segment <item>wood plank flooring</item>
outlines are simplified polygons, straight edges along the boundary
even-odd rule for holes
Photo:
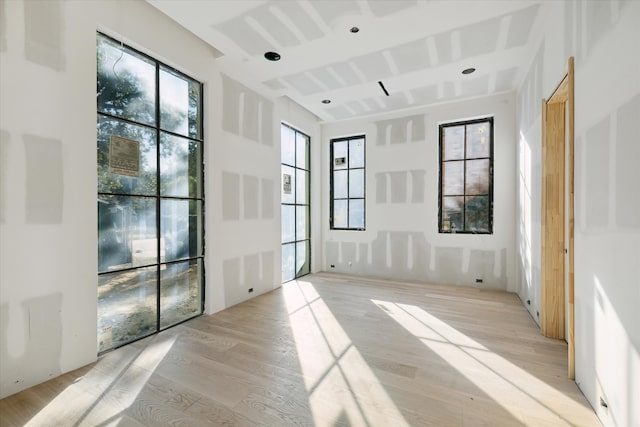
[[[281,288],[210,316],[204,316],[107,354],[94,363],[0,401],[0,426],[308,426],[473,426],[566,425],[597,426],[599,421],[574,382],[567,378],[567,343],[543,337],[515,294],[467,288],[391,282],[319,273],[286,284]]]

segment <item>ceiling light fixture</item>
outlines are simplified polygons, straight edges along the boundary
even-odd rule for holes
[[[358,27],[354,26],[355,27],[351,27],[350,32],[355,34],[356,33],[357,33],[361,30]]]
[[[462,72],[463,75],[467,75],[472,73],[476,71],[476,68],[471,67],[471,68],[464,69]]]
[[[329,99],[323,99],[321,102],[324,104],[330,104],[331,102],[331,100]]]
[[[279,53],[271,51],[269,51],[264,54],[265,59],[266,59],[270,61],[278,61],[281,59],[281,55]]]

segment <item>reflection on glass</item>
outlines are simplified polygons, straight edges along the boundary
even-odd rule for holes
[[[282,125],[281,128],[281,163],[283,163],[291,166],[295,166],[296,159],[295,158],[296,154],[295,147],[295,132],[290,128],[286,126]]]
[[[119,346],[150,334],[156,331],[157,314],[156,299],[157,295],[156,290],[157,267],[152,267],[100,275],[98,277],[98,352],[102,352]]]
[[[161,195],[165,196],[184,197],[190,197],[194,198],[201,197],[201,150],[198,142],[184,138],[176,137],[161,132],[160,160],[161,178]]]
[[[443,197],[443,206],[442,210],[443,224],[443,229],[446,231],[454,231],[458,230],[462,231],[464,229],[462,221],[463,211],[462,213],[464,198],[459,196],[455,197]]]
[[[157,262],[156,209],[155,199],[149,198],[126,196],[112,196],[100,195],[98,199],[98,231],[99,245],[98,250],[99,272],[151,264]]]
[[[308,204],[307,184],[307,180],[309,175],[309,172],[301,170],[296,170],[297,177],[296,180],[296,204]]]
[[[354,200],[349,200],[349,228],[364,229],[364,200],[360,199]]]
[[[281,193],[281,203],[295,203],[296,176],[296,170],[291,167],[282,165],[281,170],[282,170]]]
[[[287,205],[281,205],[282,215],[282,228],[281,232],[282,236],[282,243],[294,241],[295,237],[295,206]]]
[[[307,146],[309,142],[309,138],[307,136],[297,132],[296,137],[296,167],[303,169],[308,169],[307,160]]]
[[[470,158],[489,157],[490,153],[489,140],[489,129],[490,125],[488,122],[484,122],[467,126],[467,140],[466,157]]]
[[[478,232],[489,232],[489,200],[488,196],[474,196],[470,197],[465,197],[465,226],[467,231]]]
[[[307,256],[308,248],[308,242],[306,241],[296,242],[296,276],[301,276],[309,273],[309,263],[306,261],[310,258]]]
[[[288,244],[282,245],[282,281],[283,283],[294,279],[296,271],[295,268],[295,243]]]
[[[122,194],[156,195],[156,132],[140,126],[132,125],[118,120],[99,116],[97,124],[98,139],[97,144],[97,158],[98,192]],[[139,176],[134,177],[118,174],[111,174],[110,169],[110,139],[111,135],[117,136],[136,141],[139,145]]]
[[[443,163],[443,195],[458,195],[463,194],[464,184],[464,161],[454,161]]]
[[[455,160],[464,158],[464,132],[465,126],[446,127],[444,128],[443,151],[443,160]]]
[[[334,200],[333,225],[334,228],[347,228],[348,224],[347,209],[347,200]]]
[[[200,137],[200,118],[198,114],[200,99],[200,85],[161,66],[160,73],[160,127],[164,130],[170,131],[179,134],[196,138]]]
[[[364,145],[364,139],[357,139],[349,141],[349,168],[355,168],[364,167],[365,156]]]
[[[201,286],[201,260],[190,260],[190,261],[164,265],[161,268],[160,295],[160,303],[161,307],[160,316],[160,325],[162,329],[200,314],[202,313],[202,301],[200,292]]]
[[[185,258],[198,256],[202,254],[201,227],[201,202],[193,200],[161,200],[161,262]]]
[[[466,179],[465,186],[467,195],[488,194],[489,188],[489,159],[484,159],[482,160],[470,160],[466,162]]]
[[[344,170],[340,171],[334,171],[333,192],[333,197],[338,199],[343,198],[347,198],[348,194],[348,181],[347,183],[348,175],[348,170]]]
[[[307,226],[308,222],[307,220],[308,216],[308,207],[304,206],[296,206],[296,240],[302,240],[307,238],[309,231]]]
[[[155,64],[131,50],[99,35],[97,41],[97,107],[98,111],[142,123],[155,125]]]
[[[358,169],[354,170],[349,170],[349,198],[363,198],[365,193],[365,188],[364,169]]]
[[[348,149],[347,141],[338,141],[333,143],[333,167],[335,170],[340,169],[346,169],[348,164],[347,153],[347,147]]]

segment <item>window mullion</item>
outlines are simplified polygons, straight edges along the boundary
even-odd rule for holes
[[[161,141],[160,87],[160,65],[156,61],[155,74],[155,97],[156,135],[156,231],[157,239],[156,243],[157,249],[156,300],[156,332],[160,330],[161,312],[161,260],[161,213],[161,167],[160,163],[161,155]]]

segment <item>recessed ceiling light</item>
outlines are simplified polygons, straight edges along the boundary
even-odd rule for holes
[[[361,30],[358,27],[354,26],[355,27],[351,27],[350,32],[355,34],[356,33],[357,33]]]
[[[270,61],[278,61],[281,59],[281,55],[279,53],[271,51],[269,51],[264,54],[265,59],[266,59]]]
[[[321,102],[324,104],[330,104],[331,102],[331,100],[329,99],[323,99]]]
[[[465,75],[470,74],[476,71],[476,69],[472,67],[470,68],[464,69],[461,73]]]

